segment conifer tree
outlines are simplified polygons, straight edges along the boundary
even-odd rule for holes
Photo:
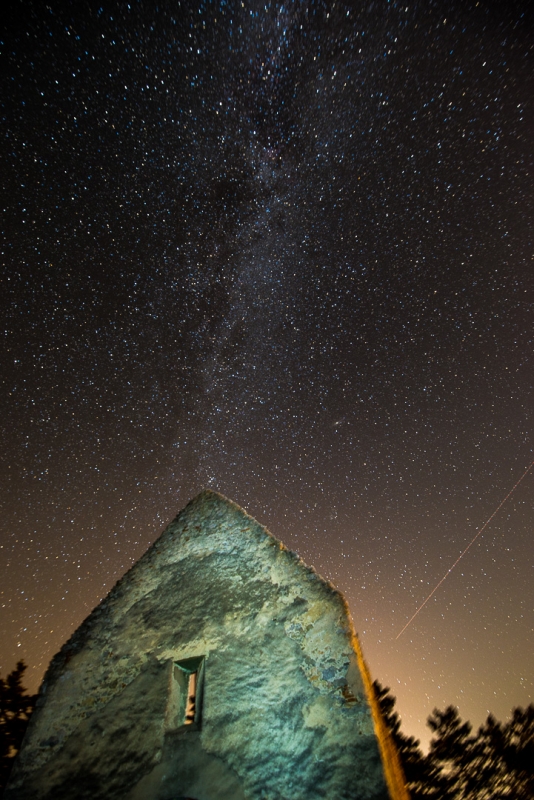
[[[400,758],[411,800],[419,800],[423,798],[439,800],[441,788],[439,778],[439,770],[430,759],[425,756],[420,748],[420,741],[411,736],[407,736],[401,732],[401,720],[394,708],[397,699],[390,693],[389,687],[382,687],[378,681],[374,681],[375,693],[385,722],[396,746]]]
[[[427,756],[420,750],[419,741],[402,733],[400,717],[394,709],[396,699],[375,680],[375,692],[386,724],[397,747],[412,800],[534,800],[534,704],[525,709],[515,708],[509,721],[500,724],[491,714],[475,735],[470,723],[462,721],[456,708],[450,705],[444,711],[434,710],[427,721],[433,735]]]
[[[27,667],[23,661],[19,661],[13,671],[4,679],[0,678],[0,792],[2,792],[7,782],[14,758],[21,745],[27,725],[35,704],[36,695],[28,695],[22,684],[22,677]]]

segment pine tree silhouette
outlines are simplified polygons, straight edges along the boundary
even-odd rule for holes
[[[427,720],[433,734],[428,755],[424,755],[419,746],[419,741],[402,733],[400,717],[394,710],[396,699],[375,680],[374,687],[384,720],[397,747],[412,800],[430,799],[439,800],[534,800],[534,705],[513,709],[511,720],[501,724],[491,714],[475,735],[470,723],[462,721],[456,708],[450,705],[443,712],[435,709]]]
[[[27,667],[24,661],[19,661],[13,671],[4,679],[0,678],[0,794],[5,787],[11,770],[14,757],[20,748],[28,722],[35,705],[36,695],[26,695],[26,690],[22,685],[22,677]]]

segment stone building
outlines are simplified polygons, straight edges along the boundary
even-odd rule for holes
[[[408,800],[394,752],[389,748],[372,695],[371,685],[343,596],[237,506],[216,493],[204,491],[189,504],[77,630],[52,661],[42,684],[39,700],[5,794],[6,800],[215,800],[384,800],[388,798]]]

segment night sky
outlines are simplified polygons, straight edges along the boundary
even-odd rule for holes
[[[532,461],[533,351],[532,190],[534,5],[530,2],[322,2],[318,0],[183,2],[10,2],[1,35],[2,332],[0,594],[0,672],[5,676],[19,657],[27,660],[29,688],[36,688],[52,655],[183,506],[205,486],[236,501],[345,593],[373,675],[396,694],[405,731],[427,738],[425,719],[435,706],[456,705],[477,726],[489,711],[504,720],[514,705],[527,705],[534,695],[534,589],[532,536],[534,469],[400,638],[396,636]]]

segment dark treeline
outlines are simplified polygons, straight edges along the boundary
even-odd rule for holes
[[[515,708],[509,721],[500,724],[491,714],[474,735],[470,723],[462,721],[456,708],[450,706],[443,711],[435,709],[427,721],[433,735],[427,756],[419,748],[419,741],[402,733],[400,717],[395,710],[395,697],[376,680],[374,686],[384,718],[398,749],[412,800],[423,798],[435,800],[534,800],[534,704],[525,709]],[[31,714],[35,704],[36,696],[28,695],[21,682],[26,666],[21,660],[5,680],[0,677],[0,794],[6,785],[14,757],[20,746]]]
[[[426,799],[445,800],[534,800],[534,704],[524,709],[514,707],[510,721],[500,723],[490,714],[484,724],[474,734],[470,722],[463,722],[454,706],[449,706],[444,711],[434,710],[426,722],[433,734],[427,756],[420,750],[419,741],[402,733],[400,717],[394,709],[396,698],[376,680],[374,686],[384,718],[398,749],[412,800]]]
[[[22,742],[27,725],[35,704],[36,695],[28,695],[22,684],[23,673],[27,668],[23,661],[19,661],[15,669],[4,679],[0,678],[0,795],[7,782],[14,758]]]

